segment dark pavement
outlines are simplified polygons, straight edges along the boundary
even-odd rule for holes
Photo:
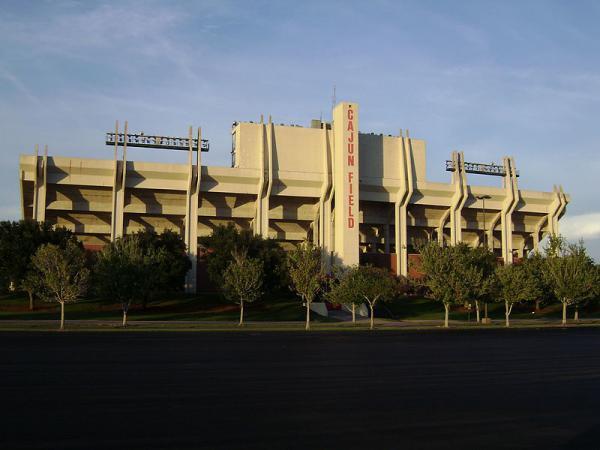
[[[413,449],[517,449],[521,448],[600,449],[600,328],[582,329],[544,329],[402,332],[346,332],[136,333],[0,333],[0,400],[2,407],[0,442],[1,449],[122,449],[197,448],[222,449],[264,448],[285,449]]]

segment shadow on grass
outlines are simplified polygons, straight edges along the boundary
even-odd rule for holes
[[[204,292],[197,295],[176,295],[149,303],[145,309],[138,305],[132,307],[129,314],[130,320],[172,320],[237,321],[239,317],[239,306],[226,301],[220,294],[213,292]],[[305,310],[299,298],[288,292],[285,292],[273,297],[267,297],[245,307],[245,321],[305,321]],[[396,320],[444,320],[444,308],[440,302],[418,297],[404,297],[393,302],[377,304],[375,313],[375,317]],[[28,299],[25,295],[12,293],[0,295],[0,320],[57,320],[61,311],[58,304],[38,301],[34,312],[28,309]],[[97,299],[84,299],[76,303],[66,305],[65,312],[67,320],[119,320],[122,314],[120,305],[113,302]],[[561,316],[561,304],[552,304],[544,307],[533,315],[534,304],[515,305],[511,319],[549,319],[558,320]],[[453,307],[450,314],[450,320],[467,321],[474,322],[476,317],[474,307],[470,314],[464,307]],[[504,305],[500,303],[489,303],[488,308],[489,317],[495,320],[504,320]],[[580,309],[580,318],[600,318],[600,311],[597,304],[592,304]],[[335,322],[335,319],[325,318],[312,313],[311,320],[318,322]],[[574,311],[571,307],[568,312],[571,319]]]
[[[191,296],[182,294],[158,301],[150,302],[145,309],[140,305],[133,305],[128,314],[129,320],[192,320],[215,321],[237,321],[239,317],[239,306],[226,301],[218,294],[209,292]],[[274,298],[267,298],[245,306],[245,320],[254,321],[303,321],[305,317],[305,310],[298,298],[290,296],[282,296]],[[34,312],[28,310],[28,300],[23,296],[12,294],[0,297],[0,320],[57,320],[61,310],[58,304],[37,301]],[[97,299],[84,299],[78,302],[66,305],[65,312],[67,320],[119,320],[122,316],[121,308],[119,304]],[[327,322],[332,320],[312,313],[310,319],[316,322]]]

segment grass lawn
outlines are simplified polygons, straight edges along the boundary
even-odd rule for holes
[[[137,305],[131,308],[127,318],[133,321],[237,321],[239,317],[239,307],[224,300],[219,294],[207,292],[196,295],[180,295],[150,303],[145,310]],[[305,321],[305,310],[299,298],[290,293],[276,298],[268,298],[245,306],[245,321]],[[381,319],[402,320],[443,320],[444,309],[442,304],[425,298],[403,298],[396,301],[378,304],[376,308],[376,317]],[[29,311],[27,297],[21,294],[0,294],[0,320],[58,320],[60,308],[58,304],[37,301],[34,311]],[[65,315],[67,320],[120,320],[122,312],[119,304],[93,299],[84,299],[77,303],[65,305]],[[510,319],[561,319],[561,304],[551,304],[533,315],[534,305],[515,305]],[[489,316],[496,320],[504,320],[504,304],[494,303],[488,306]],[[600,308],[596,304],[580,309],[580,318],[600,318]],[[469,313],[464,307],[454,307],[450,314],[450,320],[469,321]],[[325,318],[313,313],[310,318],[315,322],[335,323],[335,319]],[[475,322],[475,309],[470,312],[470,321]],[[569,308],[569,318],[572,318],[573,310]]]
[[[382,303],[376,307],[376,317],[387,317],[398,320],[444,320],[444,308],[442,303],[423,298],[413,298],[407,297],[394,302]],[[535,304],[514,305],[511,315],[511,319],[560,319],[562,315],[562,305],[558,303],[543,306],[540,311],[535,312]],[[452,308],[450,314],[450,320],[469,321],[476,321],[475,305],[470,312],[465,308],[458,306]],[[488,316],[494,320],[505,320],[505,308],[503,303],[488,303]],[[598,304],[591,304],[580,309],[580,318],[600,318],[600,308]],[[569,320],[573,317],[574,308],[569,306],[568,311]],[[482,304],[481,317],[484,313]]]
[[[226,301],[219,295],[215,293],[204,293],[196,296],[186,295],[181,295],[149,303],[145,309],[138,305],[133,305],[128,314],[128,320],[150,320],[154,321],[173,320],[234,321],[239,320],[239,306]],[[303,321],[305,317],[305,310],[299,298],[290,295],[276,299],[264,299],[253,304],[245,304],[244,319],[250,321]],[[33,312],[28,309],[28,301],[25,296],[18,294],[0,295],[0,320],[25,320],[29,319],[46,320],[58,319],[60,312],[59,304],[38,301]],[[76,303],[65,305],[65,316],[67,320],[119,320],[123,315],[119,304],[109,302],[96,299],[84,299]],[[331,320],[312,313],[312,319],[318,322]]]

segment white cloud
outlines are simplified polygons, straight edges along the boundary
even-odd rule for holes
[[[592,213],[570,216],[566,215],[560,222],[560,232],[569,240],[585,239],[583,240],[600,238],[600,212]]]

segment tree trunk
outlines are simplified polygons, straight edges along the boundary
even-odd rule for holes
[[[488,323],[488,304],[486,301],[484,304],[484,316],[486,320],[486,323]]]
[[[540,311],[541,307],[540,308],[541,304],[541,300],[537,299],[535,302],[535,311],[538,312]]]
[[[510,322],[509,318],[510,314],[509,303],[505,301],[505,321],[506,321],[505,325],[506,327],[510,327]]]
[[[61,312],[60,327],[60,331],[63,331],[64,329],[64,302],[61,302]]]
[[[475,301],[476,311],[476,320],[478,324],[481,323],[480,312],[480,303],[479,301]]]
[[[243,321],[244,309],[244,305],[243,301],[244,300],[240,301],[240,313],[239,326],[243,326]]]
[[[305,330],[310,330],[310,303],[307,301],[305,302],[306,306],[306,321]]]
[[[124,309],[123,310],[122,327],[126,327],[127,325],[127,311],[128,310]]]
[[[574,315],[574,321],[579,321],[579,316],[578,305],[576,305]]]
[[[370,310],[370,329],[373,330],[374,328],[374,304],[373,306],[370,302],[369,304]]]
[[[445,316],[444,327],[447,328],[449,327],[449,304],[444,304],[445,310]]]
[[[356,321],[356,316],[355,305],[356,307],[355,303],[352,303],[352,321],[355,325]]]
[[[562,325],[566,325],[567,323],[567,305],[566,301],[563,301],[562,318]]]
[[[33,292],[28,292],[29,298],[29,310],[32,311],[34,310],[34,297]]]

